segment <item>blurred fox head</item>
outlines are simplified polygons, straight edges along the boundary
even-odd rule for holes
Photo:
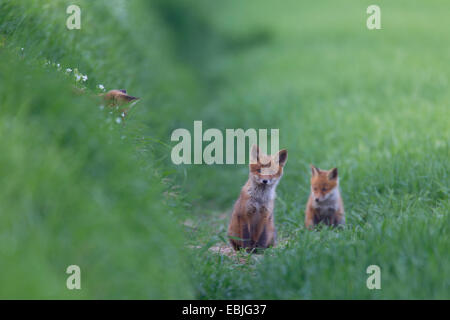
[[[313,198],[316,203],[320,203],[333,197],[338,187],[338,171],[336,167],[330,170],[321,170],[312,165],[311,166],[311,174],[312,172],[311,181],[311,190]]]
[[[261,152],[257,145],[253,145],[252,148],[250,158],[250,166],[249,164],[250,171],[249,176],[252,181],[257,184],[265,185],[270,186],[276,185],[279,181],[283,173],[283,168],[287,160],[287,150],[284,149],[273,155],[267,155]]]
[[[120,89],[122,90],[111,90],[106,93],[102,95],[107,102],[112,105],[122,105],[135,100],[139,100],[139,98],[128,95],[125,89]]]

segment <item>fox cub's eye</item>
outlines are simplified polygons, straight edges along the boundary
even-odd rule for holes
[[[259,169],[255,170],[259,173],[261,173],[261,169]]]
[[[327,189],[328,188],[322,188],[322,192],[325,192]]]

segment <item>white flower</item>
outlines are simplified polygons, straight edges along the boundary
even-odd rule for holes
[[[76,80],[77,82],[80,81],[81,77],[79,74],[75,74]]]
[[[58,62],[57,67],[60,68],[60,64]]]
[[[82,75],[82,79],[84,83],[85,82],[88,80],[88,76],[86,75]]]
[[[104,91],[105,89],[105,87],[101,84],[100,83],[97,87],[102,90]]]
[[[72,69],[68,68],[66,70],[67,74],[68,73],[72,72]]]
[[[119,117],[117,117],[115,121],[116,121],[117,124],[120,124],[122,121],[123,120]]]

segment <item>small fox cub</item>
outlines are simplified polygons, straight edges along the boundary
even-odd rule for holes
[[[249,170],[249,178],[247,182],[243,187],[241,191],[240,196],[234,206],[228,230],[228,234],[231,244],[236,251],[243,247],[247,252],[251,252],[256,249],[260,249],[275,245],[276,237],[276,233],[273,214],[274,208],[275,190],[283,174],[283,169],[287,159],[287,150],[282,150],[274,155],[270,156],[264,154],[260,151],[258,146],[253,145],[251,152]]]
[[[305,226],[310,228],[322,222],[328,225],[336,226],[341,224],[345,224],[345,220],[343,204],[339,189],[338,172],[337,168],[326,171],[327,170],[321,170],[312,165],[311,166],[312,175],[311,180],[311,193],[306,207]]]

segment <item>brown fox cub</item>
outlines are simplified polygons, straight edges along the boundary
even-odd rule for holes
[[[231,244],[235,250],[243,248],[250,252],[257,248],[265,248],[275,245],[276,237],[276,233],[273,214],[274,208],[275,190],[283,174],[283,169],[287,159],[287,150],[282,150],[274,155],[270,156],[264,154],[260,151],[258,146],[254,145],[251,151],[249,170],[249,178],[247,182],[243,187],[241,191],[240,196],[235,204],[232,214],[228,232]]]
[[[336,226],[341,224],[345,224],[345,220],[343,204],[339,189],[338,172],[337,168],[328,171],[319,169],[312,165],[311,166],[312,175],[311,180],[311,193],[306,207],[305,226],[310,228],[322,222],[328,225]]]

